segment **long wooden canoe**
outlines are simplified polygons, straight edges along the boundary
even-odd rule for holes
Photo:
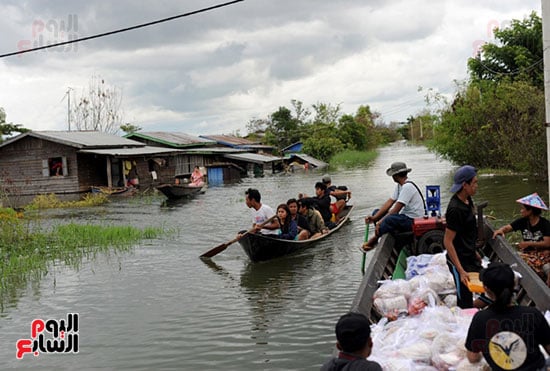
[[[534,306],[543,311],[550,310],[550,289],[519,255],[515,249],[502,236],[492,239],[494,228],[487,219],[483,219],[483,237],[486,245],[480,250],[492,261],[500,261],[511,265],[513,269],[521,274],[520,288],[516,295],[517,302],[521,305]],[[351,311],[360,312],[368,316],[373,323],[378,322],[380,316],[373,306],[373,295],[379,286],[378,281],[390,279],[396,267],[398,256],[400,252],[397,247],[393,235],[387,234],[382,237],[371,258],[360,286],[352,304]]]
[[[184,184],[162,184],[156,187],[160,192],[161,192],[169,199],[178,199],[192,196],[200,193],[204,193],[206,189],[206,186],[199,187],[195,186],[192,186]]]
[[[312,247],[339,230],[349,219],[353,206],[348,204],[340,215],[340,220],[336,227],[332,228],[328,233],[316,238],[301,241],[287,240],[271,237],[265,235],[249,233],[238,241],[245,252],[253,262],[265,261],[294,253],[298,251]]]

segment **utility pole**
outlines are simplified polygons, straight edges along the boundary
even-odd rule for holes
[[[70,87],[68,87],[68,89],[66,93],[63,97],[61,101],[63,101],[67,96],[67,115],[68,131],[71,131],[70,111],[70,94],[71,90],[74,90]]]
[[[547,171],[548,175],[549,197],[550,195],[550,5],[547,0],[541,0],[542,19],[543,37],[543,49],[544,71],[544,80],[545,102],[545,121],[547,144]]]

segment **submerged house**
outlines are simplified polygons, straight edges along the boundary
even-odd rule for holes
[[[32,200],[36,195],[53,193],[65,199],[77,199],[82,193],[89,192],[92,186],[101,186],[114,187],[132,184],[144,189],[164,181],[173,181],[175,166],[173,159],[180,151],[172,148],[152,147],[140,142],[101,132],[91,131],[31,131],[9,139],[0,144],[0,187],[3,197],[9,199],[10,206],[26,204]]]

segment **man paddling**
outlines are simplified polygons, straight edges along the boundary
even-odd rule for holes
[[[277,235],[280,227],[277,217],[275,218],[269,223],[260,228],[260,225],[275,215],[275,213],[271,207],[261,203],[261,193],[256,189],[249,188],[249,189],[245,191],[245,201],[247,206],[253,210],[252,214],[253,218],[253,228],[256,228],[255,233],[259,233],[267,235]]]

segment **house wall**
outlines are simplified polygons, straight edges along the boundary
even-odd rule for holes
[[[72,194],[80,192],[78,181],[78,168],[76,152],[75,148],[31,137],[26,137],[11,144],[0,148],[0,182],[4,194],[14,198],[26,196],[33,196],[39,194],[57,193],[66,194]],[[48,159],[61,158],[64,166],[63,173],[57,176],[51,174],[48,168]]]

